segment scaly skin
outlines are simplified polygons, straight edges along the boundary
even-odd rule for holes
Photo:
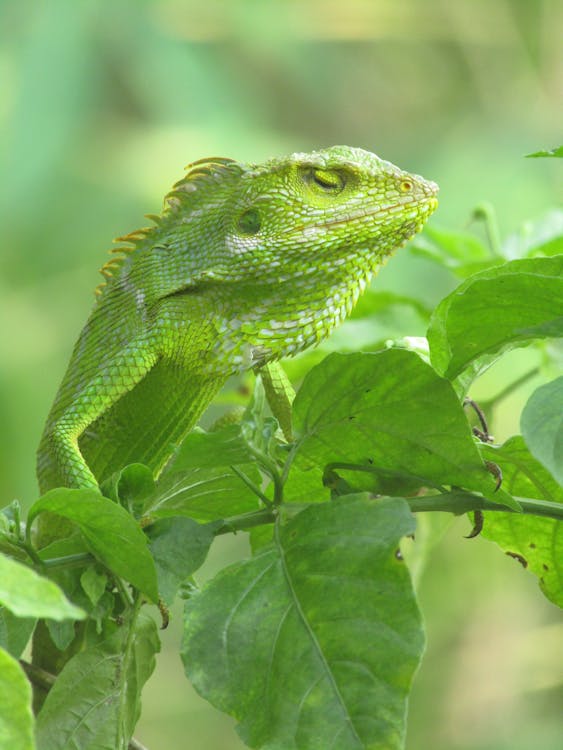
[[[164,211],[152,227],[121,238],[131,245],[122,256],[102,269],[108,280],[80,336],[46,424],[38,455],[38,475],[41,491],[57,486],[93,487],[126,464],[139,460],[158,474],[181,439],[191,429],[216,392],[230,375],[292,355],[324,339],[350,312],[363,288],[391,253],[419,231],[437,205],[437,186],[360,149],[339,146],[316,152],[273,159],[261,165],[247,165],[216,157],[195,163],[167,197]]]

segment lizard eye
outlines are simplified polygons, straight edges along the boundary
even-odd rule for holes
[[[345,185],[345,180],[343,174],[339,171],[316,168],[312,168],[308,173],[308,179],[311,182],[324,192],[331,193],[337,193],[341,192]]]
[[[409,180],[403,180],[400,185],[400,187],[401,191],[406,193],[411,191],[413,187],[413,183]]]
[[[258,233],[261,227],[261,218],[259,212],[256,208],[250,208],[241,215],[238,221],[238,229],[242,234],[249,235],[253,235]]]

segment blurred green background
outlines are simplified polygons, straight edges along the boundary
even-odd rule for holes
[[[342,142],[363,147],[441,184],[440,207],[432,223],[463,230],[475,205],[485,199],[496,206],[503,236],[562,201],[563,165],[556,160],[524,160],[521,155],[561,142],[563,67],[563,4],[557,0],[349,0],[52,0],[41,2],[0,0],[1,243],[0,298],[0,482],[2,505],[17,497],[26,505],[35,498],[34,454],[43,422],[74,341],[93,302],[93,290],[112,238],[144,224],[143,213],[159,211],[164,193],[189,161],[213,154],[251,161]],[[462,541],[468,522],[458,521],[438,546],[420,585],[430,646],[412,696],[408,750],[561,750],[562,704],[563,625],[559,613],[540,596],[535,580],[486,541]],[[138,737],[151,748],[233,749],[241,747],[230,722],[196,697],[183,677],[177,652],[178,616],[164,636],[164,653],[146,691]],[[432,305],[453,287],[453,278],[405,250],[378,278],[378,287],[413,294]],[[518,430],[518,417],[527,393],[525,389],[499,409],[493,432],[501,440]],[[215,550],[200,579],[247,551],[243,534]],[[530,365],[526,354],[515,353],[502,365],[516,374]]]

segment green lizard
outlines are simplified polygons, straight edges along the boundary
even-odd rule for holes
[[[340,146],[307,154],[299,153],[253,166],[218,157],[196,161],[168,195],[162,215],[152,217],[155,225],[120,238],[129,246],[101,270],[107,278],[93,310],[79,338],[49,416],[38,452],[38,475],[41,491],[57,486],[93,487],[130,462],[143,462],[158,474],[179,442],[191,428],[228,377],[249,368],[259,368],[303,350],[325,338],[351,310],[363,288],[389,255],[417,232],[437,206],[437,186],[360,149]]]

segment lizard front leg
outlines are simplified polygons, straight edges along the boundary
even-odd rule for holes
[[[146,339],[133,341],[111,360],[82,388],[77,396],[58,418],[52,428],[49,441],[51,450],[61,479],[65,486],[76,488],[98,488],[98,482],[81,454],[78,443],[80,436],[97,418],[108,410],[126,393],[135,387],[158,361],[158,354],[153,342],[149,343]]]

